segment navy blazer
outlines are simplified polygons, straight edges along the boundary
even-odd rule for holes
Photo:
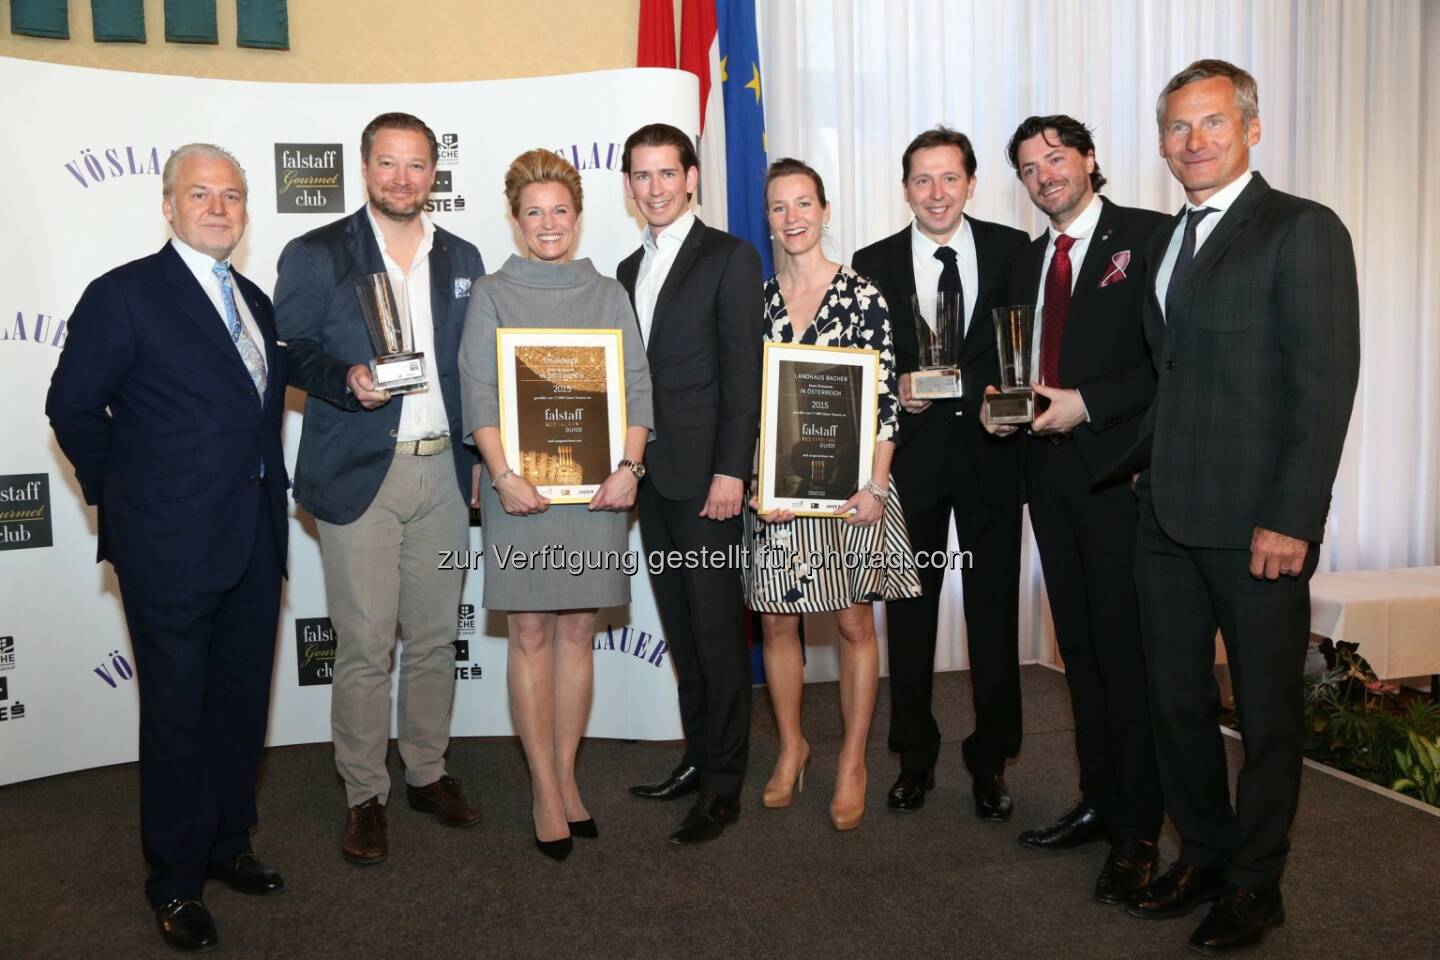
[[[51,381],[45,409],[60,446],[74,466],[86,503],[99,507],[99,560],[110,560],[124,581],[179,584],[197,590],[226,589],[239,580],[251,558],[261,497],[268,497],[280,570],[284,570],[287,531],[286,472],[280,436],[286,368],[285,351],[278,350],[271,301],[250,281],[235,271],[236,293],[243,298],[262,335],[268,370],[266,394],[260,397],[215,306],[173,246],[168,243],[157,253],[113,269],[88,285],[69,321],[67,340]]]
[[[646,348],[654,396],[655,436],[644,457],[657,493],[670,500],[706,498],[714,474],[746,480],[751,476],[759,418],[763,332],[763,287],[759,257],[751,244],[726,232],[710,228],[697,218],[674,260],[658,295]],[[638,274],[645,253],[642,246],[618,264],[617,279],[629,294],[633,308]]]
[[[280,254],[275,297],[276,324],[289,356],[289,384],[308,393],[293,487],[296,501],[318,519],[337,524],[352,523],[370,506],[394,457],[402,404],[400,397],[374,410],[365,410],[348,391],[346,377],[349,367],[370,361],[375,355],[353,282],[361,276],[386,270],[365,208],[290,241]],[[434,345],[431,369],[438,372],[452,440],[452,453],[461,494],[468,504],[475,453],[463,444],[458,353],[472,282],[485,273],[477,247],[436,226],[429,259]]]

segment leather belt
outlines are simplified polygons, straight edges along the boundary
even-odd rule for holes
[[[448,435],[439,437],[397,442],[395,452],[409,455],[420,456],[430,456],[446,452],[451,449],[451,439]]]
[[[1073,432],[1066,432],[1064,433],[1058,433],[1032,434],[1030,435],[1033,440],[1047,442],[1053,445],[1057,445],[1073,442]]]

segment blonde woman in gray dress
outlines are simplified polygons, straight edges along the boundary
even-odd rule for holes
[[[872,611],[873,601],[918,596],[920,589],[899,500],[889,477],[898,413],[895,361],[887,305],[877,288],[866,278],[824,256],[820,238],[830,215],[822,180],[812,167],[787,157],[770,165],[766,182],[767,216],[772,235],[786,251],[784,266],[765,285],[764,339],[774,342],[873,349],[879,353],[878,426],[870,480],[836,510],[836,517],[796,517],[787,511],[745,515],[751,561],[743,575],[748,607],[762,614],[764,666],[781,746],[775,769],[761,796],[764,807],[788,807],[802,782],[810,751],[800,726],[803,659],[798,631],[802,613],[834,612],[840,635],[840,695],[844,731],[830,813],[835,830],[855,829],[863,816],[866,782],[865,751],[878,683],[878,649]]]
[[[512,255],[498,271],[474,282],[460,353],[464,422],[483,458],[481,496],[484,569],[483,606],[508,613],[507,682],[512,716],[527,758],[532,781],[535,843],[543,854],[560,861],[570,854],[573,836],[593,838],[599,835],[575,781],[575,756],[588,720],[592,690],[592,642],[596,609],[630,602],[629,578],[617,563],[583,570],[521,568],[501,558],[558,548],[597,556],[622,556],[628,547],[626,513],[634,504],[647,439],[653,420],[648,366],[628,296],[616,281],[600,276],[588,259],[571,259],[583,204],[582,181],[573,166],[549,150],[537,149],[518,156],[506,173],[505,188],[510,210],[527,250],[526,259]],[[627,428],[624,457],[588,504],[552,504],[507,460],[500,435],[496,332],[503,326],[616,329],[623,330]]]

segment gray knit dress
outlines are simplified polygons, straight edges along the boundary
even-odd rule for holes
[[[459,356],[464,429],[469,443],[478,427],[499,427],[496,333],[498,327],[617,328],[623,331],[627,426],[653,427],[652,396],[646,356],[629,298],[620,283],[600,275],[587,258],[562,265],[511,256],[500,270],[477,280],[473,285]],[[601,569],[570,570],[608,554],[621,558],[628,548],[627,513],[589,510],[586,504],[553,504],[543,513],[519,517],[506,513],[486,468],[482,468],[481,498],[484,563],[483,605],[488,609],[518,612],[594,608],[621,605],[630,601],[629,579],[617,563]]]

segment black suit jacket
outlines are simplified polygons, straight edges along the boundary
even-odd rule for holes
[[[386,270],[365,208],[290,241],[280,254],[275,299],[276,322],[290,359],[290,385],[307,392],[295,477],[295,500],[315,517],[337,525],[352,522],[368,508],[385,477],[393,458],[402,405],[399,397],[374,410],[365,410],[347,390],[346,375],[351,365],[368,362],[375,354],[353,283],[358,277]],[[458,352],[472,281],[485,272],[476,246],[436,226],[429,259],[434,349],[431,370],[438,373],[452,440],[452,453],[462,497],[468,502],[475,454],[463,444]]]
[[[287,357],[277,346],[271,302],[251,281],[234,271],[235,294],[245,302],[260,331],[267,364],[266,394],[260,398],[219,313],[179,254],[168,242],[159,252],[109,271],[88,286],[69,320],[67,340],[52,379],[45,408],[60,447],[73,464],[87,504],[98,506],[99,560],[110,560],[125,582],[163,583],[181,589],[214,590],[231,588],[250,563],[262,497],[268,497],[279,568],[284,571],[288,524],[286,504],[287,476],[280,436]]]
[[[1094,478],[1136,444],[1142,419],[1153,398],[1155,377],[1145,337],[1142,313],[1153,278],[1147,260],[1152,238],[1169,221],[1165,215],[1148,210],[1119,206],[1102,197],[1102,210],[1076,278],[1061,347],[1060,378],[1062,387],[1079,389],[1091,419],[1072,430],[1080,456]],[[1048,229],[1023,249],[1012,270],[1009,301],[1013,303],[1037,303],[1049,234]],[[1100,286],[1117,259],[1128,259],[1121,278]]]
[[[751,475],[760,404],[760,363],[763,335],[763,288],[758,254],[749,243],[696,220],[679,250],[657,299],[646,349],[654,395],[655,439],[648,446],[645,459],[649,477],[660,495],[671,500],[706,498],[715,473],[747,481]],[[620,263],[616,275],[634,303],[636,282],[644,251],[642,246]]]
[[[1270,188],[1258,172],[1201,246],[1174,295],[1171,314],[1163,315],[1151,281],[1147,300],[1146,331],[1158,372],[1157,392],[1149,415],[1151,496],[1158,521],[1169,536],[1186,546],[1249,548],[1255,526],[1314,542],[1321,541],[1357,385],[1359,366],[1359,303],[1355,261],[1349,232],[1330,208]],[[1154,237],[1149,256],[1157,270],[1182,211]]]
[[[1011,264],[1029,238],[1016,229],[967,217],[976,246],[979,288],[959,356],[964,395],[956,400],[936,402],[919,415],[901,412],[897,443],[896,466],[902,474],[905,504],[928,505],[942,495],[945,479],[943,469],[924,469],[926,459],[948,442],[947,422],[959,412],[966,422],[963,455],[971,459],[989,505],[1015,505],[1023,501],[1023,448],[1016,438],[996,438],[981,428],[978,416],[985,386],[999,384],[999,367],[994,329],[990,314],[995,307],[1006,305]],[[878,285],[889,307],[899,374],[915,372],[919,365],[919,351],[911,300],[915,290],[909,225],[897,233],[857,251],[852,259],[853,269]]]

